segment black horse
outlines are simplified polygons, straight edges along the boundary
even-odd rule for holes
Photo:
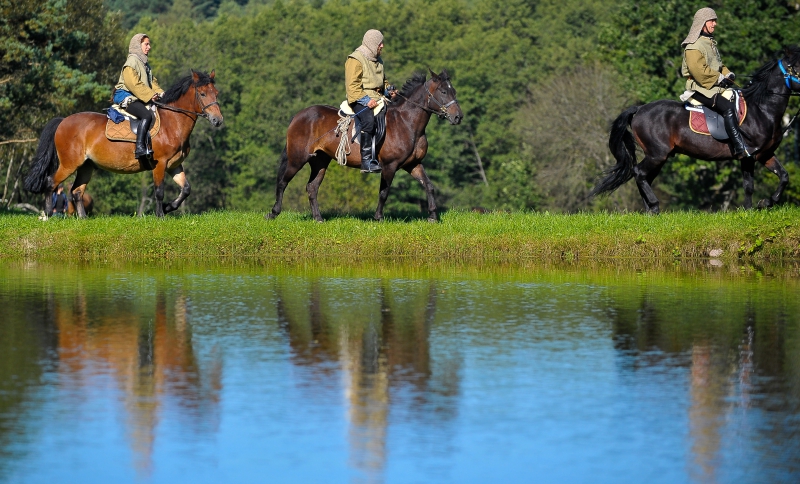
[[[391,184],[397,170],[401,168],[421,183],[426,191],[430,221],[437,221],[437,209],[433,195],[433,187],[421,163],[427,152],[428,145],[425,130],[432,114],[448,119],[452,125],[459,124],[463,116],[447,71],[443,70],[440,74],[431,73],[431,78],[426,80],[424,74],[416,74],[404,84],[396,100],[388,107],[386,115],[386,137],[378,154],[382,169],[378,206],[374,216],[375,220],[381,220]],[[265,218],[273,219],[279,215],[282,208],[282,200],[285,188],[299,170],[308,162],[311,167],[311,173],[306,187],[314,220],[323,222],[317,203],[317,193],[331,159],[335,158],[340,139],[335,132],[339,119],[337,107],[316,105],[304,109],[293,117],[287,130],[287,141],[279,162],[276,192],[276,202]],[[361,163],[360,150],[354,149],[347,157],[347,166],[358,169]]]
[[[689,126],[689,113],[680,101],[660,100],[648,104],[628,108],[613,122],[609,138],[609,147],[617,162],[591,191],[589,196],[613,191],[633,177],[647,209],[651,213],[659,213],[659,202],[654,193],[651,184],[669,157],[679,152],[695,158],[713,161],[733,159],[728,143],[720,142],[710,136],[694,133]],[[767,208],[777,203],[788,182],[788,174],[774,155],[783,138],[782,119],[791,95],[800,89],[800,79],[793,66],[800,62],[800,47],[786,48],[782,59],[770,61],[759,69],[743,92],[747,105],[747,115],[740,129],[754,157],[741,159],[745,195],[743,207],[752,208],[754,166],[756,160],[779,177],[779,186],[770,198],[759,201],[758,208]],[[641,147],[645,155],[641,162],[636,162],[634,142]]]

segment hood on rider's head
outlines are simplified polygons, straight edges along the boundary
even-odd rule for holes
[[[140,33],[136,33],[131,39],[129,45],[129,55],[133,55],[137,56],[140,60],[146,64],[148,61],[148,57],[143,51],[141,45],[145,38],[149,38],[148,34]]]
[[[691,44],[697,41],[704,26],[707,21],[718,19],[714,9],[707,7],[698,10],[695,15],[690,31],[686,38],[682,41],[681,46],[683,47],[688,44]]]
[[[361,46],[357,49],[369,59],[373,61],[377,60],[379,45],[383,42],[384,38],[383,34],[379,30],[371,29],[364,34]]]

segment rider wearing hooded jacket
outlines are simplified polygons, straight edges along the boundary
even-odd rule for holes
[[[146,158],[152,155],[152,151],[148,142],[149,132],[154,120],[153,112],[145,105],[150,102],[159,99],[164,92],[153,75],[148,62],[148,56],[151,46],[149,37],[145,34],[140,33],[133,36],[129,45],[129,54],[120,74],[114,95],[114,102],[119,104],[131,114],[142,121],[136,137],[135,158]]]
[[[690,97],[723,116],[725,129],[731,141],[734,157],[741,159],[750,156],[738,127],[732,93],[728,88],[733,84],[734,74],[723,64],[713,35],[717,22],[717,15],[712,8],[702,8],[696,12],[690,32],[681,44],[684,50],[681,74],[687,78],[685,91],[680,100],[687,101]]]
[[[361,130],[359,142],[362,160],[361,171],[365,173],[377,173],[382,171],[373,148],[373,138],[376,134],[377,128],[373,111],[389,85],[385,78],[383,61],[380,56],[383,48],[383,35],[380,31],[372,29],[367,31],[363,37],[362,44],[352,53],[348,57],[345,64],[345,78],[347,101],[359,120],[361,126]]]

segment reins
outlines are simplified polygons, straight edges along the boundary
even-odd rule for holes
[[[197,103],[203,106],[201,112],[198,112],[184,109],[173,106],[156,101],[152,101],[153,104],[161,108],[173,111],[187,114],[191,114],[208,119],[209,119],[209,115],[206,112],[207,109],[214,105],[220,106],[218,102],[214,101],[206,105],[203,105],[200,99],[199,92],[196,85],[193,85],[195,92],[195,96]]]

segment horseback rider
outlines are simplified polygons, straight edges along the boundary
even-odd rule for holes
[[[151,49],[151,43],[147,34],[139,33],[132,37],[129,44],[129,53],[118,80],[112,100],[141,121],[136,137],[135,152],[135,157],[147,159],[152,156],[149,131],[154,121],[154,114],[145,104],[160,99],[164,92],[153,75],[148,62],[148,54]]]
[[[345,65],[345,78],[347,101],[360,123],[361,129],[359,141],[362,160],[361,165],[361,173],[381,173],[381,167],[376,158],[373,141],[377,128],[373,111],[385,92],[390,91],[393,98],[396,93],[387,87],[391,86],[385,78],[383,61],[380,56],[383,48],[383,35],[380,31],[371,29],[364,34],[361,46],[348,56]]]
[[[722,62],[713,34],[717,24],[717,16],[714,10],[706,7],[700,9],[696,12],[690,32],[681,44],[684,50],[681,72],[687,79],[684,94],[680,97],[683,102],[691,98],[699,102],[704,106],[722,115],[726,132],[731,142],[734,158],[741,159],[750,156],[738,126],[738,120],[735,108],[733,90],[729,89],[733,84],[735,76]]]

